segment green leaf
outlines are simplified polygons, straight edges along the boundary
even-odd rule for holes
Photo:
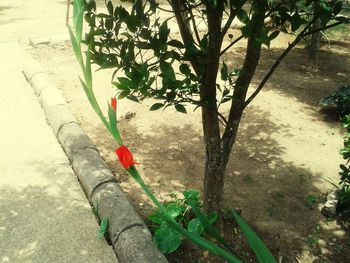
[[[112,15],[113,15],[114,12],[113,7],[112,1],[108,1],[107,4],[107,9],[109,14]]]
[[[118,98],[120,100],[128,96],[130,92],[129,90],[123,90],[123,91],[119,93]]]
[[[151,215],[147,218],[154,223],[158,224],[160,225],[163,221],[162,217],[157,213]]]
[[[112,135],[119,145],[121,145],[123,144],[122,141],[119,130],[118,131],[117,125],[117,121],[116,112],[109,103],[108,105],[108,114],[110,125],[110,130]]]
[[[186,64],[181,64],[179,67],[180,72],[185,75],[187,76],[188,75],[192,72],[191,71],[188,65]]]
[[[232,209],[231,212],[233,215],[237,223],[241,229],[247,239],[249,245],[255,254],[257,258],[260,263],[277,263],[272,254],[268,249],[265,244],[249,225],[238,215],[234,209]]]
[[[207,219],[210,224],[214,224],[216,221],[218,217],[218,213],[217,212],[214,212],[210,213],[207,217]]]
[[[166,206],[165,208],[170,217],[174,218],[174,219],[182,213],[184,209],[183,208],[183,207],[176,203],[171,203],[167,205]]]
[[[74,28],[78,45],[80,45],[81,40],[82,36],[83,24],[83,16],[84,2],[81,0],[76,0],[74,1],[73,10],[73,18]]]
[[[181,242],[181,237],[180,233],[175,230],[174,229],[169,227],[167,224],[163,223],[159,229],[155,231],[154,237],[154,241],[156,245],[161,252],[165,254],[168,254],[173,252],[180,246]]]
[[[177,111],[182,113],[187,114],[186,108],[182,105],[181,104],[177,104],[176,103],[175,108]]]
[[[333,10],[333,14],[335,15],[339,14],[342,8],[342,3],[343,2],[339,1],[335,3]]]
[[[241,29],[242,35],[246,38],[251,37],[253,35],[252,30],[250,25],[245,25],[247,26],[243,26]]]
[[[196,216],[197,216],[203,225],[205,229],[210,235],[216,239],[223,245],[228,248],[229,246],[222,236],[220,234],[218,230],[213,226],[211,224],[208,220],[201,212],[197,205],[193,200],[189,200],[188,203],[191,207]]]
[[[188,231],[192,233],[197,235],[201,235],[204,231],[204,229],[203,225],[199,219],[197,218],[192,219],[188,224],[188,228],[187,226]]]
[[[190,200],[192,200],[196,202],[197,204],[199,200],[199,191],[192,189],[189,190],[185,190],[183,193],[184,196],[187,201]]]
[[[350,21],[350,19],[344,16],[338,16],[334,19],[337,21],[344,23],[349,23]]]
[[[317,196],[313,195],[307,195],[305,199],[308,204],[314,204],[317,200]]]
[[[167,44],[174,47],[181,49],[185,48],[184,44],[181,42],[177,40],[170,40]]]
[[[152,111],[158,110],[159,109],[165,106],[164,105],[163,103],[156,103],[152,105],[149,110]]]
[[[73,32],[70,27],[68,27],[70,38],[74,53],[77,60],[83,71],[85,70],[82,57],[80,45],[79,46]]]
[[[249,21],[249,17],[247,13],[247,12],[242,9],[238,9],[237,12],[237,17],[240,21],[246,25]]]
[[[226,65],[224,61],[222,66],[221,73],[221,78],[223,81],[227,81],[229,76],[228,69],[227,65]]]
[[[117,77],[117,78],[119,82],[118,84],[117,82],[115,86],[119,89],[123,90],[127,90],[131,88],[130,87],[134,86],[133,85],[131,80],[127,78],[123,77]]]
[[[127,97],[126,95],[126,98],[132,101],[139,103],[140,102],[138,98],[136,96],[132,95],[128,95]]]
[[[292,32],[294,32],[301,26],[302,22],[301,18],[298,12],[295,12],[293,16],[291,18],[291,28]]]
[[[86,52],[86,63],[84,75],[87,87],[91,90],[92,88],[92,76],[91,65],[90,56],[90,52],[88,49]]]
[[[160,68],[162,72],[163,77],[167,79],[175,80],[175,73],[173,68],[171,64],[164,61],[160,61]]]
[[[271,33],[268,37],[270,41],[271,41],[277,37],[279,35],[280,31],[275,31]]]
[[[108,228],[108,218],[104,218],[101,222],[99,229],[98,236],[98,237],[101,241],[104,236]]]
[[[213,243],[205,239],[200,236],[194,234],[187,231],[183,228],[181,226],[165,213],[160,213],[160,215],[164,220],[168,224],[174,229],[190,240],[194,243],[201,247],[202,249],[207,250],[216,255],[218,255],[222,257],[228,261],[226,262],[233,263],[242,263],[242,261],[240,260],[234,255],[219,247]]]

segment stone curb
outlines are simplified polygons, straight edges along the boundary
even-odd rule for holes
[[[157,250],[152,240],[151,234],[141,218],[127,198],[110,170],[101,157],[96,147],[80,126],[78,122],[72,114],[65,100],[57,89],[51,82],[49,77],[41,67],[38,62],[28,57],[25,62],[23,73],[35,92],[50,124],[57,138],[67,155],[87,197],[95,208],[100,219],[108,218],[108,234],[119,262],[124,263],[164,263],[168,262],[164,255]]]

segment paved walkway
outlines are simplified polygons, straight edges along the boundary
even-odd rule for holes
[[[19,43],[19,39],[32,36],[47,36],[50,30],[57,30],[51,34],[63,33],[64,27],[64,1],[57,1],[52,4],[45,0],[26,1],[12,0],[2,0],[0,6],[0,150],[0,263],[6,262],[23,263],[38,262],[47,263],[70,262],[77,263],[118,262],[111,247],[104,241],[97,239],[98,225],[90,206],[68,161],[51,128],[47,123],[43,112],[34,93],[22,74],[23,53]],[[53,18],[46,24],[37,16],[41,11],[45,19]],[[61,18],[59,26],[55,26],[58,14]],[[52,6],[42,10],[44,4]],[[35,6],[29,7],[29,3],[35,2]],[[61,8],[58,12],[57,6]]]

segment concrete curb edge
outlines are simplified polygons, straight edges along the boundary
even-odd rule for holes
[[[28,56],[24,62],[23,72],[27,80],[32,87],[59,142],[66,153],[88,199],[95,208],[100,219],[107,218],[109,222],[108,231],[111,243],[120,263],[137,263],[141,262],[148,263],[164,263],[168,262],[164,255],[159,252],[153,243],[151,234],[141,218],[125,195],[112,173],[101,157],[96,147],[80,126],[78,122],[72,114],[65,100],[58,89],[53,85],[47,73],[43,70],[38,62]]]

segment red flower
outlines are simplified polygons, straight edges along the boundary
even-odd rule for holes
[[[117,101],[115,97],[112,97],[111,100],[111,105],[114,110],[115,112],[116,110]]]
[[[126,170],[127,169],[136,164],[138,164],[138,163],[134,161],[132,154],[127,147],[123,146],[120,147],[115,150],[115,151],[118,157],[120,162],[123,166]]]

